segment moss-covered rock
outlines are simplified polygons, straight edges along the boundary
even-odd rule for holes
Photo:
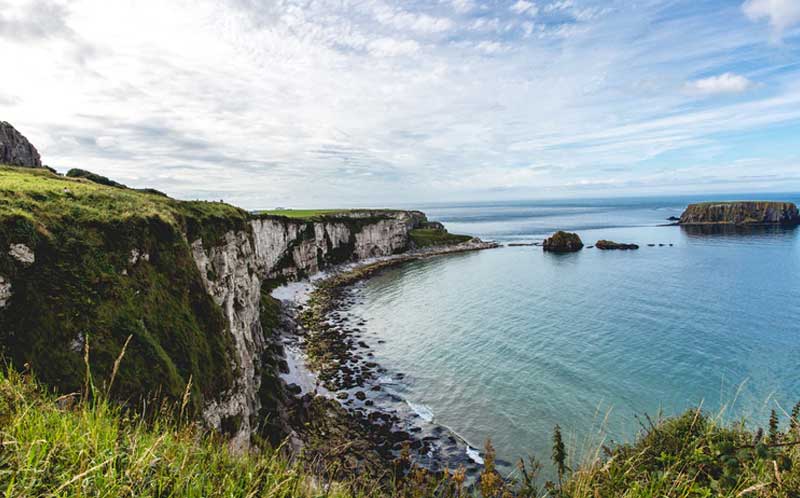
[[[583,248],[583,244],[580,238],[577,234],[563,231],[558,231],[543,242],[543,247],[544,251],[561,253],[574,252],[581,250]]]

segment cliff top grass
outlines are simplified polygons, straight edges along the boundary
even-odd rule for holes
[[[436,246],[443,246],[454,245],[469,241],[473,237],[466,235],[451,234],[442,230],[431,228],[422,228],[420,229],[414,229],[410,231],[410,236],[416,247],[420,248]]]
[[[72,223],[103,223],[125,221],[132,219],[159,219],[175,227],[187,228],[187,220],[192,220],[192,226],[198,227],[206,221],[221,220],[246,220],[249,216],[246,211],[224,203],[199,201],[180,201],[154,193],[150,193],[124,188],[102,185],[83,178],[68,178],[57,175],[45,169],[12,167],[0,165],[0,220],[17,217],[29,220],[46,234],[49,224],[64,221]]]
[[[771,200],[773,201],[759,200],[729,200],[727,201],[709,201],[697,202],[689,204],[689,206],[697,206],[720,205],[752,204],[771,204],[778,205],[795,204],[788,201],[779,201]]]
[[[257,211],[253,214],[259,215],[272,216],[278,216],[305,221],[316,221],[327,218],[340,217],[356,213],[393,213],[402,212],[402,210],[378,208],[374,209],[364,208],[350,208],[348,209],[285,209],[263,210]]]

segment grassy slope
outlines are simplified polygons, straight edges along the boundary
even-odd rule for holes
[[[118,497],[297,497],[318,496],[309,478],[298,467],[279,454],[268,451],[251,455],[232,455],[221,439],[200,433],[195,426],[160,416],[146,423],[134,414],[124,413],[117,407],[101,399],[90,401],[68,398],[58,404],[32,381],[12,373],[7,375],[0,374],[0,432],[4,447],[0,454],[0,489],[6,497],[56,496],[63,497],[91,496]],[[328,497],[345,496],[333,491]]]
[[[411,230],[410,236],[416,247],[421,248],[435,246],[445,246],[459,244],[471,240],[472,236],[451,234],[440,230],[424,228]]]
[[[200,236],[211,245],[228,229],[245,227],[248,213],[222,203],[182,202],[156,195],[99,185],[85,180],[61,178],[44,170],[0,167],[0,249],[19,242],[35,250],[36,264],[26,267],[13,260],[4,248],[0,253],[0,273],[12,280],[12,305],[0,315],[0,339],[6,356],[19,368],[27,362],[44,382],[68,393],[79,388],[83,382],[82,341],[88,334],[99,374],[106,376],[126,337],[133,336],[128,354],[131,365],[121,373],[114,391],[119,397],[134,401],[157,392],[175,398],[181,395],[191,376],[193,385],[191,409],[196,410],[202,398],[230,387],[233,377],[229,359],[231,348],[222,312],[205,291],[183,234],[188,233],[191,240]],[[149,254],[149,261],[129,262],[132,249]]]
[[[381,485],[362,479],[340,481],[326,490],[318,485],[320,480],[285,455],[265,448],[259,453],[232,455],[221,438],[201,432],[184,418],[150,413],[144,418],[108,402],[98,390],[90,400],[75,396],[56,399],[27,376],[0,370],[0,489],[5,497],[59,496],[268,497],[416,497],[435,496],[596,498],[601,497],[655,498],[660,497],[759,497],[794,498],[800,491],[800,432],[798,428],[759,438],[739,426],[723,427],[696,411],[650,426],[636,443],[611,450],[608,456],[566,474],[562,491],[554,482],[541,486],[518,475],[515,483],[507,484],[487,471],[474,493],[462,490],[463,474],[457,472],[435,479],[412,467],[406,478],[384,481]],[[401,456],[397,465],[408,469]],[[485,458],[491,467],[491,452]],[[179,408],[165,412],[179,413]]]

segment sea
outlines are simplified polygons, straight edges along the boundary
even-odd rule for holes
[[[800,203],[800,193],[721,196],[464,203],[417,206],[454,233],[470,234],[507,245],[501,248],[416,261],[383,272],[358,285],[359,302],[350,312],[365,320],[365,336],[378,363],[401,378],[390,387],[426,422],[446,427],[469,443],[471,455],[478,461],[487,438],[508,470],[521,458],[535,457],[549,463],[554,426],[561,426],[573,466],[597,455],[602,445],[631,442],[648,422],[698,407],[724,422],[743,421],[751,427],[765,426],[774,408],[785,424],[792,406],[800,400],[800,230],[775,227],[707,229],[665,225],[691,202],[706,200],[785,200]],[[537,243],[558,229],[577,232],[587,246],[604,239],[641,245],[637,251],[604,251],[586,248],[574,254],[547,254],[538,246],[508,247],[509,243]]]

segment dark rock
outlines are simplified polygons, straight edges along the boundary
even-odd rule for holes
[[[583,248],[583,244],[578,234],[561,231],[559,231],[544,241],[543,246],[544,251],[564,253],[578,251]]]
[[[596,242],[596,247],[601,250],[628,250],[639,249],[639,246],[635,244],[619,243],[612,241],[604,240],[600,240]]]
[[[302,389],[299,385],[292,383],[287,386],[287,391],[294,395],[298,395],[302,393]]]
[[[363,401],[366,399],[366,395],[363,391],[359,391],[355,393],[355,396],[358,400]]]
[[[15,166],[31,167],[38,168],[42,167],[41,159],[39,154],[35,147],[19,132],[10,124],[4,121],[0,121],[0,164],[5,164]]]
[[[93,182],[99,184],[116,188],[127,189],[126,185],[114,181],[104,176],[93,173],[92,172],[80,169],[70,169],[66,174],[67,177],[74,178],[82,178]]]

